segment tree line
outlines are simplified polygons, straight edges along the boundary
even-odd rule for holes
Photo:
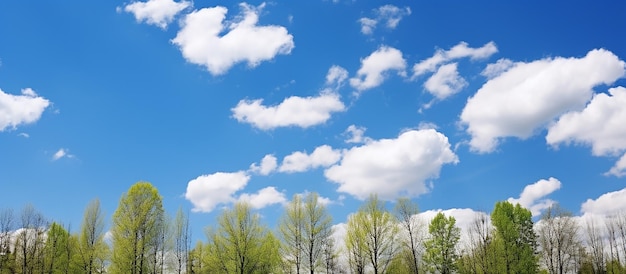
[[[332,217],[316,193],[295,195],[285,207],[276,229],[270,229],[248,203],[239,202],[221,212],[214,225],[206,228],[206,240],[191,244],[188,215],[180,208],[172,218],[165,213],[158,190],[148,182],[137,182],[122,196],[111,220],[108,240],[105,240],[105,219],[98,199],[92,201],[87,205],[80,228],[72,233],[72,227],[49,221],[29,204],[17,214],[11,209],[0,210],[0,273],[118,273],[142,274],[181,273],[372,273],[376,274],[389,273],[560,273],[626,273],[626,214],[617,214],[600,221],[588,221],[582,224],[579,218],[556,205],[547,209],[537,223],[533,222],[531,211],[521,206],[505,201],[497,202],[490,215],[478,214],[461,242],[461,231],[454,217],[439,212],[429,222],[418,217],[418,206],[408,198],[399,198],[391,208],[374,194],[365,200],[357,212],[349,216],[342,237],[336,237],[338,227],[333,225]]]

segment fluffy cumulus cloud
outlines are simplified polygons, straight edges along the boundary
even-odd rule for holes
[[[622,87],[610,88],[608,94],[603,93],[595,94],[587,106],[582,111],[571,111],[561,116],[555,124],[549,127],[546,139],[547,143],[556,146],[560,144],[578,143],[590,145],[592,149],[592,153],[597,156],[616,155],[622,155],[626,150],[626,127],[623,126],[626,119],[626,88]],[[625,165],[623,157],[608,174],[615,175],[623,174]]]
[[[150,0],[146,2],[139,1],[130,3],[124,7],[124,11],[128,12],[133,14],[138,22],[143,22],[160,27],[160,28],[165,29],[169,23],[171,23],[176,15],[185,9],[191,6],[191,2],[186,1],[176,2],[172,0]]]
[[[555,178],[551,177],[547,180],[543,179],[538,181],[525,187],[519,197],[520,198],[509,198],[508,201],[513,204],[519,204],[523,207],[527,208],[531,211],[533,216],[539,216],[543,210],[548,208],[554,204],[554,201],[543,197],[545,197],[557,190],[561,188],[561,182]]]
[[[219,172],[207,175],[202,175],[188,182],[185,198],[191,202],[194,206],[193,211],[198,212],[211,212],[217,205],[222,204],[230,203],[236,200],[233,196],[236,192],[244,188],[250,179],[249,175],[242,171],[231,173]]]
[[[273,106],[265,106],[262,99],[252,100],[241,100],[235,107],[231,109],[234,118],[241,122],[250,124],[255,127],[264,130],[270,130],[279,127],[288,127],[293,126],[306,128],[324,123],[330,118],[332,113],[344,111],[346,107],[341,101],[338,94],[330,92],[324,92],[314,97],[303,97],[293,96],[285,99],[280,104]]]
[[[385,27],[389,29],[395,29],[398,25],[403,17],[411,14],[411,9],[408,7],[402,8],[392,5],[384,5],[374,10],[375,18],[371,18],[365,17],[359,19],[358,21],[361,25],[361,32],[366,35],[372,34],[376,26],[380,23],[384,24]]]
[[[484,153],[494,151],[500,139],[506,137],[528,138],[540,128],[546,125],[564,113],[581,109],[592,96],[593,92],[592,88],[598,85],[612,83],[624,75],[624,63],[615,55],[607,50],[599,49],[590,51],[583,58],[547,58],[527,63],[519,62],[498,76],[487,81],[476,93],[473,97],[469,98],[461,114],[461,123],[467,126],[467,131],[471,136],[470,145],[473,150]]]
[[[341,159],[341,151],[333,149],[333,148],[327,145],[323,145],[316,148],[310,155],[305,152],[295,152],[287,156],[285,156],[279,169],[280,172],[290,173],[299,172],[303,172],[314,168],[323,167],[327,167],[336,163]]]
[[[359,199],[365,199],[372,193],[377,193],[380,198],[388,200],[404,195],[415,196],[425,193],[429,190],[427,186],[427,180],[438,177],[441,167],[445,164],[457,163],[458,159],[451,149],[447,137],[433,129],[410,130],[403,133],[394,139],[388,139],[374,140],[361,146],[354,147],[344,152],[341,162],[327,169],[324,174],[328,180],[339,184],[338,191],[350,194]]]
[[[245,193],[240,195],[238,199],[240,201],[249,203],[253,208],[259,209],[268,206],[276,204],[286,204],[287,200],[284,193],[277,191],[274,187],[266,187],[253,194],[249,194]]]
[[[462,58],[469,58],[472,60],[478,60],[485,59],[498,52],[498,50],[494,42],[490,42],[478,48],[470,48],[466,42],[461,42],[458,44],[446,51],[438,49],[433,56],[418,63],[413,66],[413,78],[427,73],[436,71],[439,66],[454,60]]]
[[[219,6],[197,10],[189,14],[183,19],[181,28],[172,42],[179,47],[185,59],[192,63],[205,66],[211,74],[216,75],[224,74],[236,63],[245,62],[252,67],[256,66],[263,61],[272,60],[277,54],[289,54],[294,47],[293,37],[284,27],[275,25],[263,26],[257,25],[260,12],[264,6],[254,7],[242,2],[241,6],[242,12],[234,21],[224,21],[228,10],[224,7]]]
[[[386,73],[389,71],[396,71],[400,76],[405,76],[406,62],[404,59],[400,50],[386,46],[382,46],[367,57],[361,60],[361,66],[357,73],[356,77],[350,78],[350,85],[359,91],[362,91],[376,87],[382,84],[386,77]]]
[[[584,215],[605,216],[609,216],[613,214],[622,212],[626,211],[626,188],[620,190],[606,193],[602,195],[596,199],[589,199],[581,205],[581,211]]]
[[[452,95],[457,93],[465,87],[467,86],[467,81],[459,75],[457,68],[457,63],[453,63],[449,64],[443,65],[424,83],[424,88],[438,99],[442,100]]]
[[[277,166],[277,158],[273,155],[269,154],[267,155],[262,158],[260,165],[258,165],[254,163],[250,166],[249,171],[252,172],[257,173],[261,175],[268,175],[272,172],[276,170]]]
[[[50,105],[50,101],[36,94],[35,91],[30,88],[22,89],[22,95],[15,95],[4,93],[0,88],[0,132],[7,130],[7,129],[12,130],[21,125],[34,123],[39,120],[44,110]]]

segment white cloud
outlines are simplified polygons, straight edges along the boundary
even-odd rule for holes
[[[363,17],[365,18],[361,18],[357,21],[361,24],[361,32],[366,35],[370,35],[372,34],[374,29],[378,22],[376,20],[369,18]]]
[[[323,167],[327,167],[334,164],[340,160],[341,156],[341,152],[327,145],[323,145],[316,148],[311,154],[307,154],[304,152],[295,152],[287,156],[285,156],[279,169],[280,172],[292,173],[297,172],[303,172],[314,168]]]
[[[457,63],[453,63],[440,66],[436,73],[433,74],[424,84],[425,89],[437,98],[442,100],[452,95],[457,93],[465,87],[467,86],[467,81],[458,74],[457,67]]]
[[[33,123],[39,120],[44,110],[50,105],[50,101],[37,95],[31,88],[22,89],[22,95],[13,95],[5,93],[0,89],[0,132],[1,132],[7,129],[15,129],[20,125]]]
[[[621,177],[626,176],[626,154],[624,154],[609,171],[604,174],[607,175],[612,175],[617,177]]]
[[[287,98],[277,106],[263,106],[263,99],[251,100],[241,100],[236,107],[231,109],[234,118],[241,122],[248,123],[257,128],[264,130],[268,130],[280,127],[298,126],[296,127],[306,128],[324,123],[328,120],[333,112],[340,112],[345,110],[345,106],[341,101],[338,94],[325,92],[315,97],[302,97],[294,96]]]
[[[354,143],[356,144],[367,143],[373,140],[372,139],[364,136],[366,129],[365,127],[358,127],[354,125],[350,125],[343,134],[348,136],[350,137],[344,141],[347,143]]]
[[[600,93],[594,95],[592,99],[586,107],[580,111],[572,111],[561,116],[555,124],[549,127],[546,139],[547,143],[555,146],[561,143],[568,144],[574,142],[591,145],[592,149],[592,153],[597,156],[613,155],[622,154],[626,149],[626,127],[623,126],[626,119],[626,88],[622,87],[617,87],[609,89],[609,94]]]
[[[381,22],[389,29],[395,29],[398,25],[402,18],[411,14],[411,10],[408,6],[403,9],[396,6],[390,5],[385,5],[373,10],[376,15],[375,19],[364,17],[359,19],[359,23],[361,24],[361,32],[366,35],[372,34],[377,24]]]
[[[249,194],[245,193],[240,195],[238,199],[240,201],[244,201],[249,203],[253,208],[258,209],[264,208],[264,207],[276,204],[285,204],[287,201],[285,194],[276,190],[275,187],[269,186],[271,187],[266,187],[260,190],[254,194]]]
[[[513,198],[509,198],[508,201],[513,204],[519,204],[523,207],[527,208],[531,211],[533,216],[539,216],[543,210],[548,208],[554,204],[555,202],[549,199],[544,199],[544,197],[552,193],[557,190],[561,188],[561,182],[555,178],[551,177],[547,180],[543,179],[536,182],[532,184],[526,186],[520,195],[517,199]]]
[[[447,217],[451,216],[455,218],[456,222],[456,226],[461,229],[461,236],[458,247],[462,248],[466,246],[470,243],[469,235],[468,234],[474,223],[478,218],[482,216],[487,222],[486,226],[491,227],[491,221],[490,217],[487,213],[479,211],[474,210],[469,208],[453,208],[444,210],[441,209],[424,211],[417,214],[417,218],[424,224],[423,229],[426,230],[422,233],[428,233],[428,227],[436,215],[440,212],[442,213]]]
[[[265,4],[255,7],[243,3],[239,5],[243,12],[232,22],[224,23],[225,16],[228,10],[224,7],[203,8],[187,15],[182,21],[182,27],[172,42],[179,47],[184,57],[189,62],[200,65],[205,66],[211,74],[216,75],[225,74],[235,63],[247,62],[250,67],[255,67],[263,61],[272,60],[277,54],[289,54],[294,47],[293,37],[285,27],[272,25],[268,26],[257,26],[259,14]]]
[[[150,0],[146,2],[133,2],[124,7],[124,11],[128,12],[133,14],[138,22],[145,22],[148,24],[154,25],[163,29],[166,29],[167,25],[173,21],[175,15],[176,15],[185,9],[191,6],[191,3],[187,1],[176,2],[172,0]]]
[[[277,159],[274,155],[268,154],[269,155],[265,155],[261,161],[260,166],[255,163],[251,164],[249,171],[257,173],[261,175],[267,175],[276,170],[277,166]]]
[[[217,205],[222,204],[230,203],[235,200],[233,196],[234,193],[244,188],[250,179],[249,175],[242,171],[230,173],[219,172],[207,175],[202,175],[188,182],[185,198],[191,202],[194,205],[193,212],[211,212]]]
[[[329,86],[333,86],[338,87],[342,86],[342,85],[348,77],[348,73],[347,70],[342,67],[335,65],[333,65],[329,70],[326,77],[326,85]]]
[[[410,130],[403,133],[394,139],[387,139],[375,140],[361,146],[354,147],[343,153],[343,157],[340,163],[329,168],[325,172],[326,179],[339,184],[338,191],[348,193],[359,199],[366,199],[371,193],[375,193],[382,199],[391,200],[403,195],[416,196],[428,192],[427,180],[437,178],[443,164],[458,163],[457,157],[450,149],[450,145],[447,137],[433,129],[424,130]]]
[[[64,148],[60,148],[52,157],[52,160],[55,161],[60,159],[64,157],[70,158],[74,158],[74,155],[70,154],[69,155],[69,150]]]
[[[499,139],[506,137],[515,137],[523,139],[530,137],[535,131],[544,126],[565,112],[582,108],[592,95],[592,88],[600,84],[610,84],[624,75],[624,62],[612,53],[602,49],[590,51],[584,58],[548,58],[526,63],[517,63],[507,71],[488,81],[469,99],[461,114],[461,123],[467,126],[468,133],[472,136],[470,145],[473,150],[484,153],[493,151],[497,147]]]
[[[26,138],[28,138],[31,136],[29,134],[25,133],[21,132],[23,133],[19,133],[18,136]]]
[[[622,212],[626,211],[626,188],[620,190],[606,193],[602,195],[596,199],[589,199],[581,205],[581,212],[585,215],[605,216],[609,216],[613,214]]]
[[[382,46],[367,57],[361,60],[361,67],[358,71],[356,77],[350,79],[350,85],[359,91],[363,91],[369,89],[379,86],[386,79],[385,72],[394,70],[397,71],[400,76],[405,76],[406,62],[402,56],[402,52],[397,49],[386,46]]]
[[[485,59],[498,52],[498,50],[494,42],[490,42],[479,48],[470,48],[466,42],[461,42],[447,51],[445,51],[438,49],[433,56],[414,65],[413,70],[413,78],[424,74],[428,72],[433,72],[442,64],[454,60],[468,57],[473,60],[478,60]]]
[[[489,64],[488,64],[485,69],[481,72],[481,75],[485,76],[486,78],[491,79],[496,77],[507,71],[509,69],[515,65],[511,60],[504,58],[500,59],[495,63]]]

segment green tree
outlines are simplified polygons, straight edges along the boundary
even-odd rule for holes
[[[366,268],[360,261],[362,255],[364,255],[375,274],[385,273],[387,268],[396,255],[397,248],[396,241],[398,231],[398,227],[395,219],[392,214],[386,210],[384,202],[380,201],[376,195],[371,195],[365,203],[355,215],[349,220],[347,229],[348,239],[347,246],[349,250],[353,248],[356,269],[361,272]]]
[[[153,264],[154,260],[152,256],[159,247],[157,243],[163,223],[164,217],[164,213],[162,203],[162,199],[156,188],[147,182],[139,182],[130,187],[128,192],[123,194],[120,200],[118,207],[113,216],[113,225],[111,230],[113,243],[113,254],[110,267],[111,273],[138,274],[154,272],[155,268]]]
[[[47,229],[47,222],[44,216],[31,205],[29,204],[23,208],[21,213],[19,227],[15,240],[15,251],[16,273],[26,274],[35,273],[40,273],[44,271],[44,252],[43,252],[45,240],[44,234]]]
[[[78,250],[77,259],[75,260],[76,268],[80,269],[80,272],[89,274],[102,272],[104,268],[104,262],[107,260],[110,253],[109,247],[104,241],[105,225],[104,216],[98,199],[91,200],[84,211],[83,219],[81,225],[80,232],[77,237],[77,246]]]
[[[239,274],[250,273],[271,273],[277,271],[279,264],[278,259],[280,256],[278,252],[279,244],[278,242],[268,229],[260,224],[258,215],[252,212],[250,205],[246,203],[236,203],[232,209],[226,209],[218,218],[218,228],[214,231],[208,231],[210,241],[208,246],[209,248],[209,273],[235,273]]]
[[[279,233],[282,243],[280,247],[280,251],[283,258],[285,260],[286,270],[290,272],[294,270],[296,274],[300,274],[302,269],[305,245],[304,242],[304,229],[306,220],[305,219],[304,207],[301,195],[294,195],[290,203],[286,207],[279,224]]]
[[[518,204],[514,205],[507,201],[497,202],[491,216],[491,221],[495,228],[495,241],[498,257],[498,272],[510,274],[511,273],[538,273],[538,262],[536,236],[533,227],[532,215],[530,211],[524,208]]]
[[[353,215],[349,216],[346,228],[345,246],[348,253],[348,262],[352,273],[361,274],[365,273],[365,269],[367,265],[367,257],[365,239],[365,232],[362,226],[365,221],[361,220],[364,216],[358,213]]]
[[[424,261],[431,271],[444,274],[453,273],[456,269],[456,263],[458,256],[456,252],[456,246],[460,238],[460,229],[456,225],[456,221],[454,217],[450,216],[448,218],[441,212],[439,212],[430,223],[429,230],[430,238],[425,243],[425,248]]]
[[[45,256],[45,273],[57,274],[58,273],[69,273],[70,267],[71,256],[70,235],[68,231],[59,224],[55,222],[53,222],[48,230],[44,248]]]

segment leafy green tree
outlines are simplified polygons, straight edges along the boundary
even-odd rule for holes
[[[84,211],[83,219],[81,225],[80,232],[77,237],[77,248],[78,250],[75,261],[76,268],[80,269],[80,272],[89,274],[102,272],[104,268],[104,263],[108,258],[110,253],[109,246],[104,242],[105,226],[104,216],[98,199],[91,200]]]
[[[71,256],[70,235],[68,231],[59,224],[55,222],[53,222],[48,230],[45,245],[45,273],[57,274],[58,273],[69,273],[70,268]]]
[[[205,245],[200,241],[198,241],[193,249],[192,248],[189,252],[187,266],[187,273],[191,274],[198,273],[206,273],[207,271],[205,263],[207,255],[207,249]]]
[[[162,203],[162,199],[156,188],[147,182],[139,182],[130,187],[128,192],[123,194],[120,200],[118,207],[113,216],[113,225],[111,230],[113,243],[113,254],[110,269],[110,273],[137,274],[150,273],[155,270],[153,257],[156,251],[159,247],[157,243],[162,228],[164,217],[164,213]]]
[[[375,195],[371,195],[365,203],[355,215],[349,220],[347,230],[347,247],[354,252],[354,265],[357,272],[364,271],[365,265],[361,262],[363,254],[375,274],[385,273],[387,268],[396,255],[397,247],[396,240],[398,231],[398,227],[394,216],[386,210],[384,202],[380,201]]]
[[[279,232],[282,239],[281,252],[283,257],[287,262],[287,268],[295,269],[296,273],[300,273],[305,269],[312,273],[316,273],[318,269],[323,267],[322,253],[323,253],[324,244],[331,235],[332,229],[331,225],[332,218],[327,211],[324,205],[319,203],[319,195],[316,193],[309,193],[305,196],[299,195],[295,195],[287,207],[279,225]]]
[[[431,271],[444,274],[453,273],[456,269],[456,263],[458,256],[456,252],[456,246],[460,238],[460,230],[456,225],[456,221],[454,217],[450,216],[448,218],[441,212],[439,212],[430,223],[429,230],[430,238],[425,243],[425,248],[424,261]]]
[[[348,253],[348,262],[352,273],[361,274],[365,273],[365,269],[367,266],[367,256],[365,238],[366,237],[364,227],[363,229],[364,218],[363,214],[359,213],[349,216],[346,229],[345,246]]]
[[[518,204],[514,205],[507,201],[497,202],[491,216],[491,221],[495,228],[495,243],[498,255],[498,273],[538,273],[538,262],[536,236],[533,226],[532,215],[530,211]]]
[[[270,273],[274,272],[278,269],[279,265],[278,259],[280,256],[278,252],[279,243],[267,228],[260,224],[258,215],[252,212],[250,205],[246,203],[236,203],[233,209],[226,209],[218,219],[218,228],[214,231],[209,231],[209,273],[236,273],[240,274],[249,273]]]
[[[406,266],[408,264],[409,272],[415,274],[419,273],[419,248],[421,240],[419,232],[419,222],[415,217],[419,212],[418,205],[407,198],[401,198],[397,200],[394,210],[397,219],[399,220],[400,224],[406,235],[402,242],[404,249],[400,258],[402,258]]]

